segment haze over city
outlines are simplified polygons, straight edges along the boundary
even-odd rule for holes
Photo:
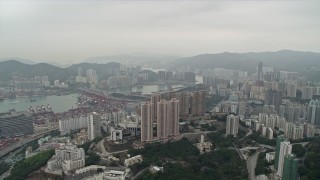
[[[38,62],[55,62],[61,64],[69,64],[81,62],[88,58],[93,57],[139,53],[181,56],[183,57],[209,53],[234,52],[253,52],[276,51],[285,49],[294,50],[320,52],[320,20],[320,2],[316,0],[306,1],[178,1],[119,1],[115,0],[105,1],[52,1],[48,0],[38,1],[0,0],[0,58],[18,57],[32,60]]]
[[[0,179],[7,180],[129,180],[320,180],[320,1],[260,0],[214,1],[202,0],[34,0],[0,0]]]

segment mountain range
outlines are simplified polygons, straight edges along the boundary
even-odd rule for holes
[[[61,80],[65,80],[71,76],[76,76],[78,68],[81,67],[85,73],[87,69],[95,69],[99,77],[102,79],[106,78],[112,74],[116,74],[120,67],[120,63],[128,65],[139,65],[151,67],[159,67],[169,69],[191,69],[189,70],[208,68],[226,68],[243,70],[251,72],[255,72],[259,62],[263,62],[263,66],[270,66],[275,67],[276,70],[293,71],[299,72],[306,76],[311,80],[316,81],[320,81],[320,53],[285,50],[281,51],[273,52],[259,52],[237,53],[229,53],[229,52],[213,54],[203,54],[195,56],[183,58],[179,58],[174,56],[163,56],[159,55],[143,54],[116,56],[111,56],[91,58],[87,59],[86,62],[69,66],[64,68],[55,66],[47,63],[39,63],[37,64],[31,60],[27,60],[19,58],[14,58],[14,60],[7,59],[3,62],[0,58],[0,80],[8,80],[13,76],[30,77],[39,76],[49,76],[50,80],[60,79]]]
[[[166,55],[159,54],[139,53],[131,53],[133,54],[121,55],[110,56],[92,57],[87,59],[83,62],[92,63],[99,63],[99,64],[111,62],[115,62],[123,64],[129,66],[144,65],[148,64],[147,65],[151,67],[161,67],[171,62],[180,58],[182,58],[178,56]]]
[[[259,62],[263,62],[263,66],[268,66],[275,67],[276,70],[294,71],[301,72],[313,70],[318,70],[320,67],[320,53],[307,52],[286,50],[274,52],[259,52],[237,53],[227,53],[229,52],[214,54],[204,54],[191,57],[183,58],[177,60],[171,64],[171,69],[184,68],[194,69],[213,68],[223,68],[238,69],[253,72],[257,66]]]
[[[106,77],[114,73],[119,70],[120,64],[114,62],[103,64],[85,63],[75,64],[70,66],[66,68],[57,67],[50,64],[45,63],[31,64],[25,64],[21,62],[13,60],[6,61],[0,62],[0,80],[10,80],[12,76],[27,77],[29,78],[37,76],[49,76],[49,80],[52,81],[58,79],[63,81],[68,79],[69,77],[77,75],[79,67],[83,69],[83,75],[87,75],[85,73],[87,69],[95,69],[100,78]]]

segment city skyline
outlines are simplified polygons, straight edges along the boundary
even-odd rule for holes
[[[65,64],[80,62],[90,57],[95,57],[142,52],[154,54],[163,54],[179,56],[188,56],[206,53],[235,52],[250,52],[275,51],[286,49],[320,52],[318,33],[320,29],[320,25],[316,17],[319,17],[318,7],[319,1],[242,1],[238,2],[234,1],[223,2],[218,0],[213,2],[207,1],[196,2],[190,1],[135,1],[131,2],[125,1],[25,1],[11,1],[1,0],[0,5],[0,58],[17,57],[33,60],[39,62],[54,62]]]

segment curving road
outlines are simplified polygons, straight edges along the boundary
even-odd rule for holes
[[[255,180],[256,178],[255,174],[255,170],[257,162],[258,157],[260,153],[266,151],[265,149],[260,149],[256,151],[253,155],[248,157],[247,162],[247,167],[249,175],[249,179],[251,180]]]

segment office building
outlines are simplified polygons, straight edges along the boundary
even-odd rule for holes
[[[292,154],[289,154],[284,157],[284,163],[282,176],[282,180],[297,180],[298,178],[298,161],[299,161],[296,157],[296,156]]]
[[[154,118],[153,111],[153,107],[154,107],[153,103],[146,102],[141,105],[141,142],[145,142],[152,141],[153,139],[153,116]]]
[[[227,116],[226,131],[226,135],[233,135],[235,137],[237,136],[239,124],[239,116],[229,115]]]
[[[282,177],[284,164],[284,160],[286,155],[291,154],[292,148],[292,146],[289,141],[283,141],[282,143],[281,141],[280,147],[278,163],[277,174],[278,176]]]
[[[0,137],[20,136],[21,135],[34,134],[33,119],[31,115],[27,114],[12,112],[8,112],[6,113],[0,113]]]
[[[91,140],[95,139],[97,137],[101,136],[101,115],[97,114],[99,113],[94,112],[92,113],[88,116],[88,138]]]

